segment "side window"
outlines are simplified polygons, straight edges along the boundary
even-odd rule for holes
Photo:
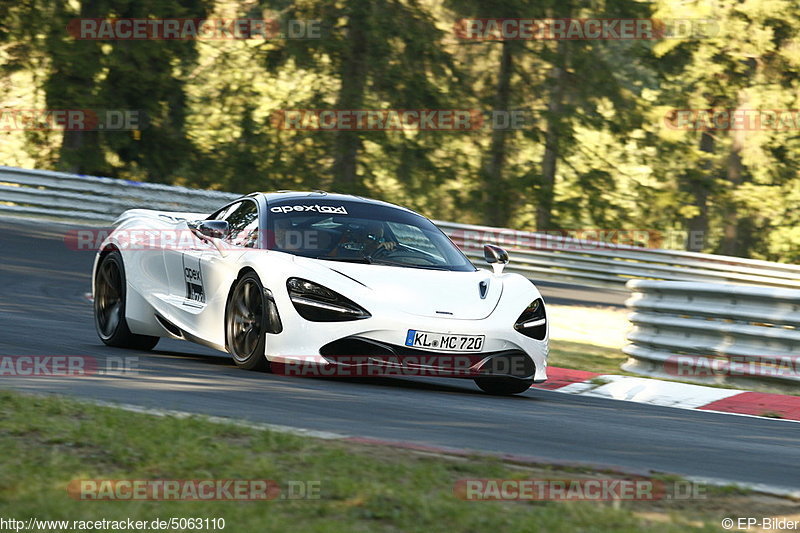
[[[240,206],[240,201],[233,204],[223,208],[219,210],[215,213],[208,217],[208,220],[227,220],[227,216]]]
[[[251,248],[258,247],[259,233],[259,220],[257,206],[253,201],[246,200],[233,205],[220,214],[220,219],[228,221],[230,228],[225,240],[233,245]]]

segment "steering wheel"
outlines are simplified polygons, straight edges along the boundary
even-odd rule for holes
[[[386,248],[386,247],[379,245],[370,255],[371,258],[377,258],[375,259],[382,257],[386,255],[391,251]]]

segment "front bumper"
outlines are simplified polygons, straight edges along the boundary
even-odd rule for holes
[[[492,317],[481,320],[466,320],[417,316],[394,312],[391,316],[374,316],[368,319],[351,322],[327,323],[311,323],[298,317],[297,327],[287,326],[280,335],[267,335],[267,357],[277,368],[309,368],[313,365],[322,365],[328,376],[356,377],[382,375],[430,376],[464,378],[498,376],[532,380],[539,384],[547,379],[548,336],[538,341],[513,330],[513,317]],[[421,329],[451,334],[485,335],[485,342],[481,352],[445,352],[413,348],[403,345],[409,329]]]
[[[464,378],[470,378],[491,376],[498,377],[510,377],[522,379],[535,379],[536,366],[531,358],[521,350],[507,350],[495,352],[440,352],[416,349],[406,346],[394,345],[356,336],[352,336],[334,341],[323,346],[320,351],[327,364],[337,366],[344,372],[354,372],[365,371],[369,373]]]

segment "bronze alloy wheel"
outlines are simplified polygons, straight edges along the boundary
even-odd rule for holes
[[[233,290],[227,307],[226,320],[226,331],[228,348],[237,366],[247,369],[262,370],[269,370],[269,364],[265,357],[266,333],[266,320],[264,288],[256,275],[252,272],[244,275],[238,282]]]

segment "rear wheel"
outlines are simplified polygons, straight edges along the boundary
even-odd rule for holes
[[[159,337],[140,335],[131,332],[125,318],[127,284],[126,284],[124,267],[121,254],[117,251],[113,251],[102,257],[95,276],[94,297],[94,315],[96,328],[99,336],[106,345],[117,347],[142,350],[150,350],[160,341]]]
[[[264,289],[256,273],[251,272],[246,274],[238,281],[233,290],[226,309],[226,337],[228,349],[232,356],[236,365],[243,369],[268,371],[270,367],[269,361],[265,358],[267,319]]]
[[[474,380],[480,389],[490,394],[497,395],[511,395],[523,393],[529,389],[533,383],[533,379],[521,379],[506,377],[482,377]]]

